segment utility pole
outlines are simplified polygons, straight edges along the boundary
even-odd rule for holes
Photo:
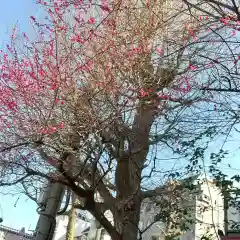
[[[56,225],[56,216],[61,204],[64,194],[65,186],[59,183],[55,183],[47,182],[43,188],[39,199],[38,202],[39,207],[37,211],[40,215],[36,228],[35,233],[35,240],[52,240],[54,233]]]
[[[223,195],[224,207],[224,234],[227,235],[228,235],[228,212],[229,192],[225,191]]]
[[[72,193],[72,205],[69,213],[68,214],[68,223],[67,227],[66,240],[74,240],[75,230],[75,226],[77,217],[77,213],[75,208],[74,205],[76,201],[76,197],[74,193]]]

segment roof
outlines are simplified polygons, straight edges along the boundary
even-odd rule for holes
[[[0,225],[0,231],[11,233],[17,235],[25,237],[23,238],[32,239],[33,237],[33,235],[32,234],[24,233],[16,229],[11,228],[3,225]]]

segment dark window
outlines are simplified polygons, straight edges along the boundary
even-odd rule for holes
[[[160,240],[160,237],[158,236],[152,236],[151,240]]]

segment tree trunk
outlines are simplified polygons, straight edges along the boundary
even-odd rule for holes
[[[72,206],[69,213],[68,217],[69,217],[67,228],[66,240],[74,240],[75,232],[75,230],[76,216],[77,218],[76,213],[76,209],[74,208],[75,198],[74,193],[72,193]]]
[[[123,147],[120,150],[120,154],[122,154],[117,161],[117,164],[115,176],[115,180],[117,192],[118,212],[118,216],[114,219],[117,230],[121,236],[121,240],[137,240],[139,231],[138,227],[140,218],[141,200],[140,191],[141,193],[141,176],[143,167],[148,153],[149,147],[149,134],[154,117],[154,111],[155,107],[151,106],[141,103],[138,109],[133,122],[132,133],[128,137],[128,148],[126,151]]]
[[[123,215],[124,215],[123,222],[122,220],[119,224],[118,222],[119,229],[117,230],[121,232],[121,240],[137,240],[139,231],[138,232],[138,227],[140,216],[140,202],[139,197],[137,197],[133,200],[134,202],[135,203],[131,206],[132,208],[132,209],[128,211],[125,211]]]
[[[127,156],[119,160],[117,165],[116,174],[117,197],[118,205],[118,211],[117,218],[115,218],[115,223],[117,230],[120,234],[122,240],[134,240],[138,239],[138,226],[140,218],[140,211],[141,205],[140,190],[142,162],[144,162],[139,159],[145,159],[146,155],[146,151],[140,151],[142,152],[131,157]]]

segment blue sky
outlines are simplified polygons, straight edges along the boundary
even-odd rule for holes
[[[1,0],[0,17],[0,48],[4,48],[8,40],[9,42],[9,37],[14,26],[17,22],[20,27],[21,31],[26,32],[31,32],[31,25],[29,19],[30,15],[39,16],[40,12],[39,7],[36,5],[34,0]],[[4,189],[0,188],[0,217],[2,217],[4,221],[3,224],[7,226],[19,229],[22,227],[25,227],[27,231],[29,228],[34,231],[38,216],[36,210],[36,204],[22,195],[17,202],[18,196],[4,195],[3,196],[2,191],[6,193],[10,191],[9,189]]]
[[[35,0],[2,0],[1,2],[0,15],[0,40],[1,44],[0,46],[4,46],[8,40],[14,25],[18,22],[22,31],[24,31],[29,32],[31,25],[29,19],[30,16],[39,16],[39,7],[35,4]]]
[[[12,30],[14,25],[18,22],[20,27],[21,31],[27,32],[31,32],[31,25],[29,19],[30,16],[33,15],[38,17],[40,15],[40,11],[37,6],[33,0],[1,0],[0,17],[0,48],[4,48],[8,41]],[[32,200],[28,200],[26,196],[21,195],[18,200],[18,195],[13,196],[5,193],[12,191],[9,189],[4,189],[0,188],[0,217],[2,217],[4,221],[3,224],[7,226],[19,229],[24,226],[27,229],[34,230],[38,218],[38,214],[36,212],[36,205]],[[238,149],[240,144],[236,141],[234,142],[230,142],[227,144],[227,148],[232,150],[231,154],[222,167],[226,173],[231,174],[237,174],[240,168],[239,153]],[[219,149],[220,143],[215,143],[211,146],[211,150]],[[228,168],[228,163],[230,163],[233,169]],[[237,138],[239,139],[239,135]]]

